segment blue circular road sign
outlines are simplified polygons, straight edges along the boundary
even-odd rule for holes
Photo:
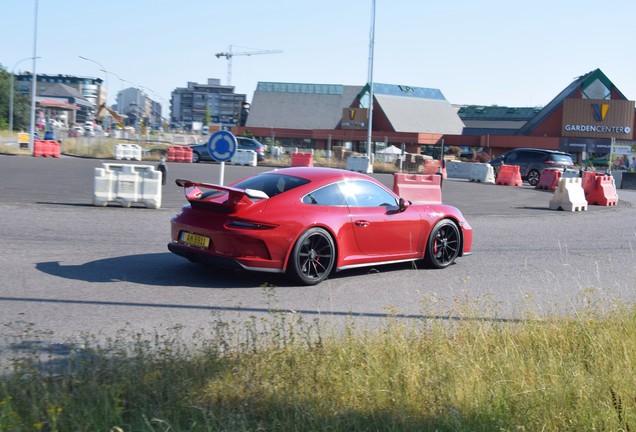
[[[236,152],[238,145],[237,141],[234,135],[228,131],[221,130],[212,134],[209,138],[207,145],[208,151],[212,158],[219,162],[222,162],[230,160]]]

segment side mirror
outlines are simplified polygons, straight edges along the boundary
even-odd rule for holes
[[[400,213],[401,212],[405,211],[408,207],[410,203],[402,198],[399,198],[398,205]]]

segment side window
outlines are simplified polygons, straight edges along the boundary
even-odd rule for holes
[[[518,152],[511,152],[507,154],[506,155],[505,159],[505,164],[508,165],[513,165],[515,164],[517,160]]]
[[[525,160],[529,162],[537,162],[541,161],[545,159],[545,154],[541,152],[531,151],[530,152],[526,152]]]
[[[302,198],[302,202],[306,204],[310,204],[326,206],[346,206],[346,201],[337,184],[333,184],[313,191],[309,193]]]
[[[364,180],[355,180],[353,181],[344,181],[339,183],[340,189],[345,198],[347,205],[351,207],[367,207],[390,206],[397,206],[397,199],[391,194],[383,188],[372,182]]]
[[[234,187],[242,189],[254,189],[259,190],[267,194],[270,198],[293,189],[304,184],[308,183],[308,180],[290,176],[285,176],[274,174],[262,174],[247,179],[233,185]]]

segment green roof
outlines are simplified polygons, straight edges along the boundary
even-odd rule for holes
[[[308,94],[338,95],[341,95],[343,91],[343,85],[331,84],[321,84],[299,83],[267,82],[258,82],[256,92],[285,93]]]
[[[485,106],[471,105],[461,107],[458,112],[459,117],[463,120],[497,120],[520,121],[527,121],[536,115],[542,109],[537,107],[516,107],[494,106]]]

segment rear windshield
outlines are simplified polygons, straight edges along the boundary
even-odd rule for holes
[[[261,191],[267,194],[270,198],[284,192],[286,192],[302,185],[309,183],[309,180],[292,176],[273,173],[269,174],[262,174],[244,180],[233,185],[233,187],[241,189],[253,189]]]

